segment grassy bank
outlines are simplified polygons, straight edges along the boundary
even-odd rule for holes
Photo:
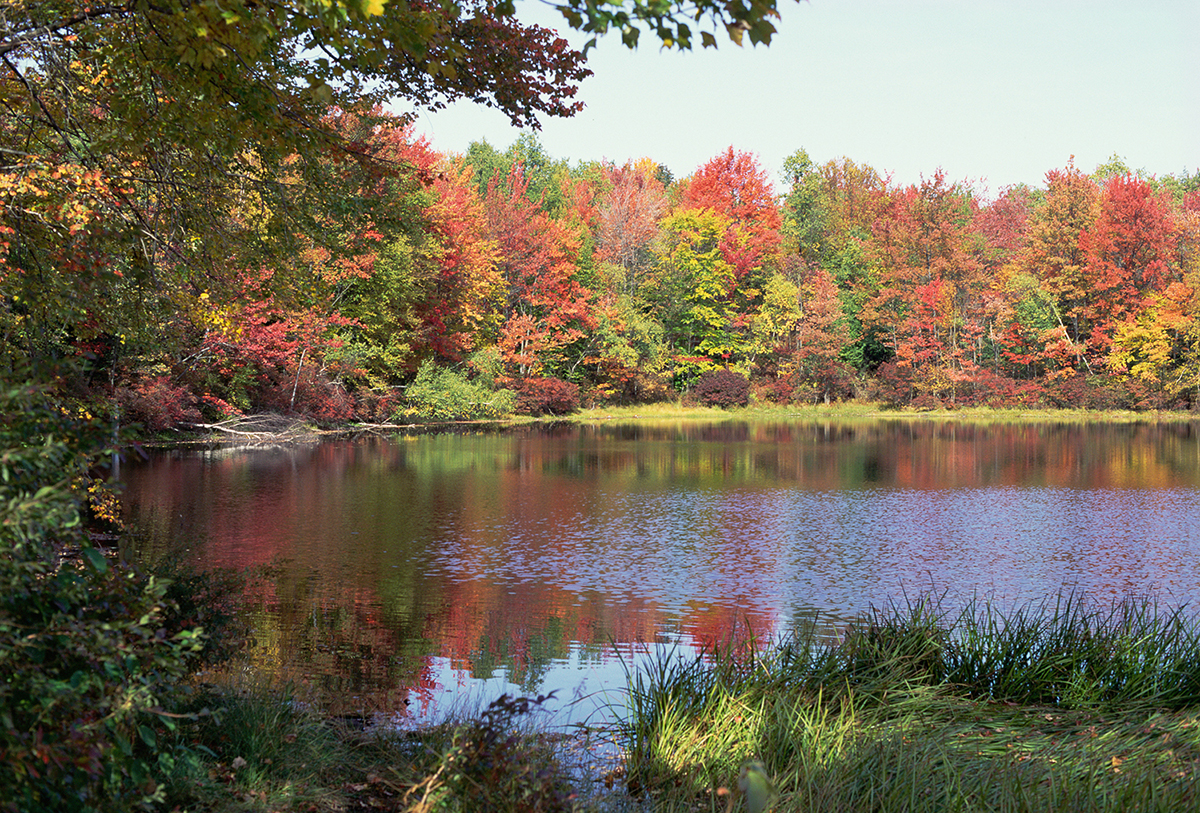
[[[630,712],[614,735],[625,756],[620,768],[589,762],[586,746],[575,737],[547,734],[539,725],[540,698],[500,700],[477,715],[415,733],[368,733],[346,719],[329,720],[302,703],[267,693],[228,691],[196,700],[216,710],[185,727],[199,760],[178,776],[170,802],[190,810],[406,810],[410,811],[755,810],[760,801],[740,790],[739,775],[770,790],[767,802],[779,811],[1183,810],[1200,807],[1200,628],[1192,618],[1137,600],[1101,608],[1067,597],[1005,613],[984,602],[947,615],[931,599],[872,615],[832,642],[804,633],[754,652],[710,652],[696,658],[666,658],[630,676]]]
[[[882,420],[935,421],[974,423],[1062,422],[1081,423],[1187,422],[1200,419],[1196,413],[1180,411],[1148,411],[1027,408],[1023,409],[1002,409],[981,407],[947,410],[888,409],[872,403],[847,402],[824,405],[792,405],[758,404],[741,408],[725,409],[697,406],[685,406],[677,402],[632,406],[586,408],[557,419],[580,423],[680,420],[722,421],[730,420],[795,422],[812,421],[856,422]]]
[[[197,692],[192,710],[199,713],[180,727],[193,759],[181,763],[164,799],[167,809],[222,812],[243,811],[295,811],[331,813],[350,810],[443,811],[562,811],[581,809],[579,751],[575,743],[537,730],[538,711],[545,698],[500,698],[474,718],[454,720],[416,732],[364,727],[363,718],[328,716],[291,696],[249,686]]]
[[[633,679],[626,741],[628,781],[654,799],[656,810],[724,809],[722,788],[733,789],[741,766],[759,759],[774,783],[779,811],[1098,810],[1112,811],[1196,809],[1200,802],[1200,628],[1180,613],[1161,613],[1149,602],[1128,602],[1100,609],[1065,597],[1054,603],[1005,613],[981,603],[949,616],[927,600],[877,615],[852,627],[833,645],[802,635],[751,657],[719,652],[691,661],[665,661]]]

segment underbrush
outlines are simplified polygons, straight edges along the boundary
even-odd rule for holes
[[[803,632],[753,656],[716,650],[694,658],[664,658],[630,677],[630,715],[625,726],[629,788],[660,810],[724,809],[739,805],[738,773],[759,759],[777,810],[815,811],[1180,810],[1200,807],[1200,632],[1195,621],[1179,612],[1160,612],[1151,601],[1128,601],[1101,608],[1070,596],[1004,613],[988,603],[973,603],[959,613],[944,614],[932,598],[874,614],[851,627],[834,643]]]
[[[469,811],[474,812],[553,813],[588,809],[575,789],[580,776],[571,773],[564,741],[537,728],[535,716],[550,696],[499,698],[477,714],[411,732],[389,727],[364,728],[362,719],[330,717],[284,693],[250,686],[198,692],[195,701],[197,716],[184,727],[196,750],[208,758],[190,763],[171,783],[167,801],[176,808],[194,811],[307,811],[388,810],[418,813]]]

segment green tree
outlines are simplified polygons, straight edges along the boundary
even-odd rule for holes
[[[724,363],[743,352],[743,338],[735,325],[732,299],[735,283],[734,267],[723,256],[722,241],[729,227],[729,219],[709,209],[691,209],[674,214],[663,221],[664,247],[656,267],[646,281],[647,297],[660,313],[671,340],[679,350]]]
[[[782,231],[786,252],[799,256],[809,263],[821,261],[828,252],[827,233],[829,226],[823,191],[823,180],[818,169],[805,150],[799,149],[785,160],[783,174],[790,187],[783,200],[782,213],[783,220]]]
[[[566,205],[562,184],[564,178],[570,176],[568,161],[551,157],[535,134],[527,132],[521,134],[502,154],[485,141],[471,143],[466,154],[467,162],[475,169],[475,178],[480,194],[486,194],[489,184],[495,179],[503,183],[515,165],[520,164],[527,184],[525,192],[530,201],[538,205],[552,217],[560,217]]]

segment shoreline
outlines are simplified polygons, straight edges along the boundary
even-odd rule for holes
[[[952,410],[883,409],[873,404],[846,403],[800,407],[792,406],[758,405],[728,409],[664,403],[632,406],[583,408],[565,415],[535,417],[517,416],[495,420],[408,423],[349,423],[325,427],[314,425],[302,416],[285,416],[274,413],[259,413],[210,424],[186,424],[172,436],[161,433],[153,437],[135,439],[134,444],[153,448],[202,445],[292,445],[342,437],[398,433],[411,435],[463,431],[505,431],[513,428],[559,424],[596,425],[607,423],[702,422],[831,422],[851,424],[888,421],[975,424],[1067,423],[1088,424],[1180,424],[1200,422],[1200,413],[1162,410],[1139,412],[1129,410],[1029,409],[974,407]],[[254,427],[264,422],[268,426],[258,431]]]

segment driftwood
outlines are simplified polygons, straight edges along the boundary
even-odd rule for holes
[[[190,423],[182,425],[189,428],[227,434],[254,441],[272,443],[304,440],[314,438],[319,435],[319,431],[301,419],[272,413],[237,416],[214,423]]]

